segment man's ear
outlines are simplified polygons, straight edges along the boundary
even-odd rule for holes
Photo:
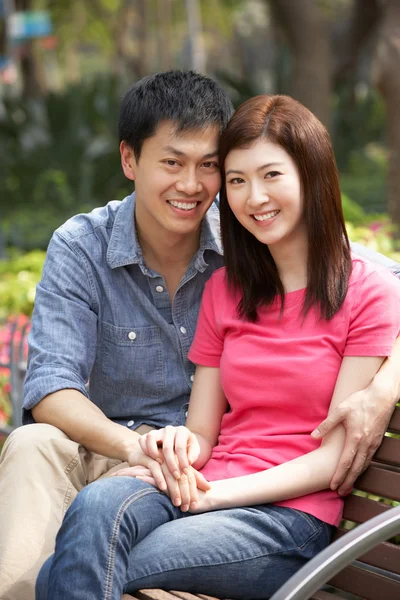
[[[125,176],[129,179],[133,181],[135,180],[135,172],[136,162],[133,150],[125,141],[121,141],[120,146],[120,151],[122,168]]]

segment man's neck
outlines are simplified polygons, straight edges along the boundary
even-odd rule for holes
[[[199,248],[200,242],[200,229],[192,234],[183,236],[165,231],[161,232],[157,230],[157,235],[152,234],[143,230],[137,223],[137,233],[143,256],[148,267],[162,274],[168,271],[172,268],[180,267],[186,269],[195,254]]]

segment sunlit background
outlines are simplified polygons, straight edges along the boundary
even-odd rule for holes
[[[123,197],[133,190],[120,169],[116,125],[121,94],[130,84],[147,74],[171,68],[192,68],[218,79],[227,89],[235,105],[255,94],[269,92],[290,94],[308,106],[328,127],[333,139],[341,177],[345,214],[350,237],[399,259],[400,201],[400,0],[0,0],[0,320],[6,321],[30,314],[45,251],[51,232],[69,216]],[[7,373],[0,374],[0,407],[8,392]],[[7,327],[0,330],[0,358],[7,350]]]

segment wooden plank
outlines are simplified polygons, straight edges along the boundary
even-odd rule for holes
[[[352,565],[342,571],[332,579],[329,583],[343,591],[349,592],[361,597],[364,600],[399,600],[400,596],[400,582],[378,574],[364,570],[356,566]]]
[[[176,596],[170,593],[160,589],[144,589],[136,592],[135,597],[139,600],[176,600]]]
[[[400,433],[400,406],[397,406],[393,414],[388,427],[388,430],[394,433]]]
[[[373,548],[359,558],[358,560],[368,564],[400,575],[400,546],[387,542],[383,542],[378,544]],[[343,529],[339,529],[335,535],[335,539],[342,537],[348,532]]]
[[[176,600],[177,598],[181,600],[199,600],[198,596],[188,592],[177,591],[173,590],[175,591],[171,591],[171,592]]]
[[[390,509],[391,506],[363,497],[353,494],[346,497],[344,505],[343,519],[359,523],[361,523],[374,517]]]
[[[312,600],[345,600],[344,597],[335,592],[334,595],[332,592],[332,594],[323,590],[320,590],[314,594],[311,599]]]
[[[383,440],[381,445],[377,451],[374,456],[374,460],[386,463],[391,465],[400,466],[400,439],[385,436]]]
[[[379,496],[393,500],[400,501],[400,473],[392,471],[387,471],[374,465],[368,468],[356,481],[356,488],[363,491]]]

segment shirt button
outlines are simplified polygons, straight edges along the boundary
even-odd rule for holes
[[[186,328],[183,326],[182,327],[181,325],[180,330],[182,334],[186,334],[187,332]]]
[[[160,293],[164,291],[164,288],[163,287],[158,285],[155,289],[156,289],[156,291]]]
[[[195,381],[194,380],[194,376],[193,373],[190,377],[191,382]]]
[[[136,339],[136,333],[133,331],[132,331],[128,333],[128,338],[133,341],[134,340]]]
[[[134,420],[130,420],[129,422],[128,420],[127,426],[130,427],[135,424]]]
[[[185,412],[185,417],[189,416],[188,415],[188,411]]]

